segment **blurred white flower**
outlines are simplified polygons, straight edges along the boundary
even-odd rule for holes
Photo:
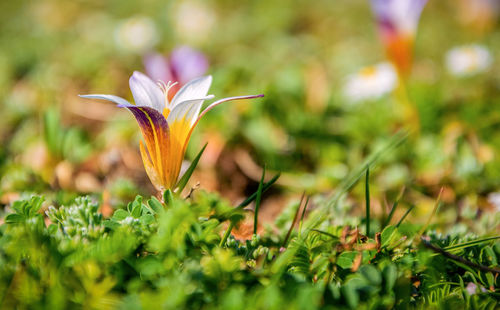
[[[174,26],[178,34],[185,40],[197,42],[207,39],[215,22],[215,12],[206,5],[199,1],[182,1],[174,12]]]
[[[358,72],[347,77],[346,83],[344,87],[344,93],[347,98],[353,102],[373,99],[377,99],[390,92],[398,85],[398,77],[393,65],[387,62],[383,62],[372,66],[366,67],[358,71]]]
[[[500,212],[500,192],[493,192],[488,195],[488,202],[494,206],[497,212]]]
[[[486,71],[491,65],[493,61],[491,54],[488,49],[482,46],[473,44],[464,46],[456,47],[450,50],[446,55],[446,65],[450,73],[457,76],[465,76],[472,75]]]
[[[115,32],[115,40],[119,48],[123,49],[129,52],[140,53],[153,49],[151,48],[159,41],[158,32],[153,20],[149,18],[140,16],[136,16],[128,19],[119,24]]]

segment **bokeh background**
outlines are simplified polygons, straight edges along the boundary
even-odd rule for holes
[[[110,210],[117,208],[138,194],[155,194],[142,166],[138,148],[140,132],[132,116],[108,103],[80,99],[77,94],[99,93],[114,94],[132,100],[127,81],[134,70],[144,71],[144,56],[154,51],[167,55],[176,47],[187,45],[204,53],[210,64],[208,71],[215,78],[210,92],[219,97],[264,93],[266,98],[223,105],[209,112],[195,131],[188,149],[187,160],[191,159],[207,141],[208,147],[191,182],[235,202],[256,190],[264,164],[270,175],[281,170],[282,176],[263,206],[263,216],[273,218],[289,200],[304,191],[310,194],[328,194],[372,153],[406,125],[392,94],[361,102],[351,102],[343,92],[347,77],[363,67],[386,61],[368,0],[270,0],[106,1],[22,0],[0,2],[0,98],[2,119],[0,123],[0,201],[4,206],[25,193],[43,193],[55,204],[63,204],[79,194],[91,194]],[[462,218],[473,221],[479,213],[498,211],[500,184],[500,34],[498,10],[471,10],[470,5],[477,0],[430,0],[422,13],[415,44],[414,68],[407,85],[411,100],[419,112],[421,129],[395,150],[384,155],[370,178],[375,212],[383,212],[384,199],[393,200],[404,186],[406,204],[419,206],[412,216],[417,219],[433,205],[439,190],[443,188],[445,221],[452,223]],[[446,67],[445,56],[452,47],[478,43],[490,51],[493,62],[484,72],[464,77],[454,76]],[[362,183],[347,198],[345,205],[354,209],[363,201]]]

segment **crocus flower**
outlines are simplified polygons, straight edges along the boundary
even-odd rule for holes
[[[151,79],[156,80],[177,82],[177,84],[172,86],[171,90],[168,92],[171,100],[180,87],[193,79],[201,76],[205,74],[208,68],[208,61],[204,54],[199,51],[187,46],[180,46],[172,51],[169,59],[158,53],[147,54],[144,59],[144,64],[146,73]]]
[[[160,81],[157,85],[147,76],[139,72],[134,72],[129,81],[130,88],[134,98],[135,104],[131,104],[125,99],[112,95],[95,94],[80,96],[84,98],[109,100],[131,111],[135,117],[141,129],[145,144],[140,143],[140,149],[145,169],[153,185],[159,190],[173,189],[176,184],[187,145],[193,130],[203,115],[214,107],[221,103],[233,100],[254,98],[264,96],[260,95],[230,97],[221,99],[210,104],[205,110],[201,111],[204,100],[215,98],[211,95],[207,95],[212,81],[212,76],[200,77],[189,82],[181,88],[170,101],[167,97],[173,84]]]
[[[420,15],[427,1],[428,0],[371,0],[372,5],[378,24],[379,32],[385,48],[387,56],[392,63],[396,66],[400,75],[404,76],[408,74],[410,70],[412,62],[412,52],[414,39],[416,32]]]
[[[468,76],[483,72],[490,68],[493,60],[491,54],[488,49],[482,46],[473,44],[464,46],[456,47],[450,50],[446,55],[446,64],[449,72],[456,76]]]
[[[393,66],[389,62],[385,62],[376,65],[365,67],[353,74],[347,77],[346,83],[344,87],[344,94],[351,102],[355,102],[372,99],[377,99],[391,92],[398,84],[397,74]]]

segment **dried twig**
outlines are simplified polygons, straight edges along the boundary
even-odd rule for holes
[[[191,187],[189,192],[185,197],[184,199],[186,200],[192,197],[192,195],[196,189],[197,190],[200,186],[200,182],[198,182],[194,185],[196,186]]]
[[[286,247],[287,243],[297,219],[304,199],[305,197],[305,190],[302,195],[297,209],[294,217],[292,221],[291,225],[283,242],[283,243],[282,247]]]

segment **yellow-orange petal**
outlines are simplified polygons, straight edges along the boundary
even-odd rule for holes
[[[143,162],[144,167],[147,174],[151,182],[157,190],[161,191],[165,190],[163,183],[158,175],[157,171],[156,171],[154,166],[150,159],[149,155],[146,150],[141,140],[140,143],[140,151]]]
[[[185,145],[187,145],[191,129],[191,124],[189,120],[182,118],[182,119],[173,121],[170,125],[170,143],[168,155],[167,166],[168,176],[166,176],[168,185],[174,186],[179,176],[180,170],[184,156],[185,150]]]
[[[387,39],[385,44],[386,46],[386,54],[390,61],[394,64],[397,69],[399,74],[404,77],[410,73],[412,65],[413,55],[413,38],[409,36],[398,35],[400,36],[393,36]]]

